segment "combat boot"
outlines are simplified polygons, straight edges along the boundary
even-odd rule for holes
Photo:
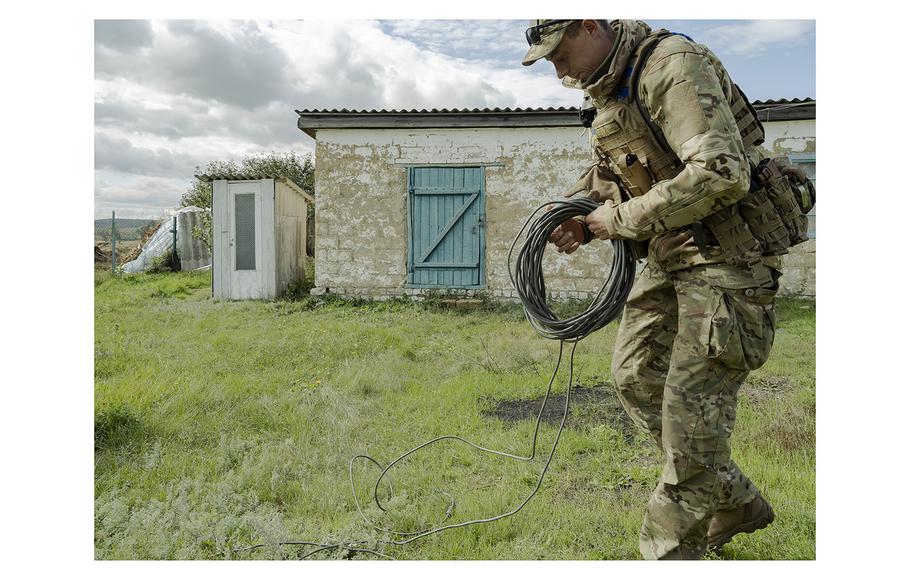
[[[740,507],[727,511],[717,511],[712,518],[708,531],[708,548],[720,548],[731,540],[736,534],[745,533],[750,533],[768,526],[774,519],[774,514],[770,504],[759,494],[756,498]]]

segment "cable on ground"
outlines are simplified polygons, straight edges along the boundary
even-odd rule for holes
[[[614,251],[610,274],[586,310],[562,320],[549,308],[542,265],[549,237],[558,226],[567,220],[593,212],[601,204],[588,198],[546,202],[532,212],[513,241],[507,257],[510,279],[522,302],[526,318],[534,329],[543,337],[560,341],[559,355],[536,421],[529,455],[521,456],[484,447],[458,436],[440,436],[416,446],[384,466],[380,462],[365,454],[354,456],[349,463],[349,481],[355,505],[363,521],[375,530],[403,538],[373,540],[376,544],[403,545],[448,529],[496,521],[516,514],[532,499],[539,489],[553,458],[569,412],[571,390],[574,377],[574,353],[579,341],[614,320],[621,312],[634,280],[635,263],[630,242],[620,240],[611,241]],[[521,461],[532,461],[536,456],[541,419],[561,364],[565,343],[572,343],[569,360],[569,376],[563,415],[552,446],[535,486],[522,503],[510,511],[490,517],[449,524],[412,532],[396,531],[376,524],[365,515],[357,495],[354,479],[354,463],[360,459],[368,461],[381,470],[373,488],[373,501],[385,513],[379,493],[384,480],[388,488],[388,499],[392,498],[392,483],[387,477],[390,470],[407,457],[433,444],[446,440],[458,441],[483,452]],[[286,541],[276,545],[316,546],[313,550],[299,557],[303,559],[324,550],[337,549],[373,554],[385,558],[392,558],[380,552],[359,546],[369,542],[325,543],[302,541]],[[450,500],[443,518],[449,519],[455,506],[455,498],[441,491]],[[525,240],[518,249],[514,266],[512,260],[517,244],[524,234]],[[265,546],[260,544],[242,550],[252,550]]]

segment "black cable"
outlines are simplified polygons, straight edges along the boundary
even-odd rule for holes
[[[356,488],[353,478],[353,463],[359,458],[367,459],[379,466],[377,461],[364,454],[353,457],[349,466],[349,478],[356,507],[363,520],[373,528],[394,535],[411,537],[404,540],[379,540],[383,544],[403,545],[444,530],[476,524],[491,522],[513,515],[519,511],[527,504],[540,488],[545,474],[552,460],[567,417],[573,376],[575,344],[570,353],[570,373],[563,416],[552,447],[535,487],[522,503],[513,510],[492,517],[467,521],[414,532],[401,532],[382,527],[370,521],[363,512],[356,494]],[[450,439],[462,442],[484,452],[499,455],[521,461],[530,461],[535,458],[537,441],[542,416],[561,363],[563,351],[563,341],[560,345],[559,357],[538,415],[532,440],[531,454],[527,456],[519,456],[483,447],[458,436],[442,436],[423,443],[395,459],[383,469],[374,488],[373,497],[380,509],[386,511],[379,502],[377,493],[379,485],[390,469],[396,464],[408,456],[425,447],[443,440]],[[454,506],[454,497],[453,497],[445,518]]]
[[[548,202],[537,208],[526,221],[510,247],[508,258],[510,279],[523,304],[526,318],[538,333],[547,338],[576,342],[614,320],[621,312],[634,280],[634,260],[631,243],[621,240],[611,240],[614,252],[609,276],[587,309],[564,320],[559,319],[548,306],[542,263],[549,237],[558,226],[567,220],[580,215],[585,216],[599,207],[599,203],[588,198]],[[512,257],[517,242],[526,231],[526,238],[519,250],[513,271]],[[535,219],[535,215],[543,209],[544,213]]]
[[[362,519],[374,529],[401,537],[410,537],[403,540],[377,540],[380,544],[403,545],[447,529],[495,521],[515,514],[523,508],[538,491],[553,458],[568,415],[571,392],[574,376],[574,355],[577,342],[614,320],[621,312],[634,280],[634,260],[630,243],[620,240],[611,241],[614,249],[612,264],[609,276],[587,309],[566,319],[559,319],[548,306],[542,267],[542,261],[551,233],[566,220],[593,212],[600,204],[588,198],[553,201],[540,206],[529,216],[510,247],[508,257],[510,279],[522,302],[527,320],[541,336],[560,340],[559,356],[537,417],[529,456],[520,456],[483,447],[458,436],[441,436],[425,442],[406,452],[384,467],[375,459],[367,455],[354,455],[349,464],[349,480],[356,508]],[[356,491],[353,470],[355,460],[364,459],[382,469],[373,489],[373,499],[381,511],[386,512],[379,499],[379,489],[384,479],[389,489],[389,500],[392,495],[392,486],[387,474],[395,465],[421,449],[444,440],[456,440],[481,451],[522,461],[532,461],[536,455],[537,442],[542,416],[560,367],[565,343],[572,343],[569,367],[569,376],[563,415],[548,457],[534,488],[521,504],[512,510],[492,517],[461,522],[413,532],[400,532],[380,526],[371,521],[362,510]],[[389,557],[377,551],[357,547],[366,541],[333,544],[297,541],[276,543],[280,545],[315,545],[316,549],[300,557],[302,559],[321,551],[339,548],[357,552],[366,552],[387,558]],[[512,257],[517,243],[524,233],[527,237],[519,249],[513,271]],[[451,499],[444,516],[450,518],[456,499],[443,492]],[[257,545],[244,550],[252,550],[265,545]],[[540,210],[546,211],[535,219]]]

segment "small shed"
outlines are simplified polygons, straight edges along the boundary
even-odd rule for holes
[[[256,179],[237,177],[225,179],[198,177],[213,184],[213,248],[212,293],[215,298],[236,299],[255,299],[274,298],[286,290],[291,283],[304,278],[307,236],[307,205],[314,199],[289,178]]]

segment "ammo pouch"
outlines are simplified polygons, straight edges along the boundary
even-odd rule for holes
[[[789,162],[788,158],[782,156],[762,160],[752,173],[752,181],[749,193],[739,201],[693,224],[692,231],[702,253],[706,256],[704,229],[710,229],[710,234],[720,247],[725,260],[733,265],[749,267],[758,280],[767,280],[766,270],[760,262],[761,256],[786,254],[788,248],[807,240],[808,219],[807,214],[815,204],[815,189],[811,181]]]
[[[815,204],[815,189],[811,182],[796,168],[792,165],[787,157],[780,156],[772,159],[763,159],[753,172],[753,179],[766,193],[768,198],[773,205],[789,238],[788,246],[792,246],[808,240],[808,219],[807,214]]]
[[[747,224],[753,235],[760,244],[764,255],[778,255],[785,254],[790,244],[790,238],[789,233],[773,203],[770,199],[765,188],[753,183],[748,194],[738,202],[740,213]]]
[[[744,218],[740,210],[741,200],[722,209],[706,217],[699,222],[692,225],[692,232],[702,254],[706,258],[705,238],[703,232],[706,227],[720,248],[726,262],[741,267],[749,268],[757,282],[763,285],[771,285],[773,279],[769,270],[761,261],[763,254],[762,244],[753,234],[750,226]]]

